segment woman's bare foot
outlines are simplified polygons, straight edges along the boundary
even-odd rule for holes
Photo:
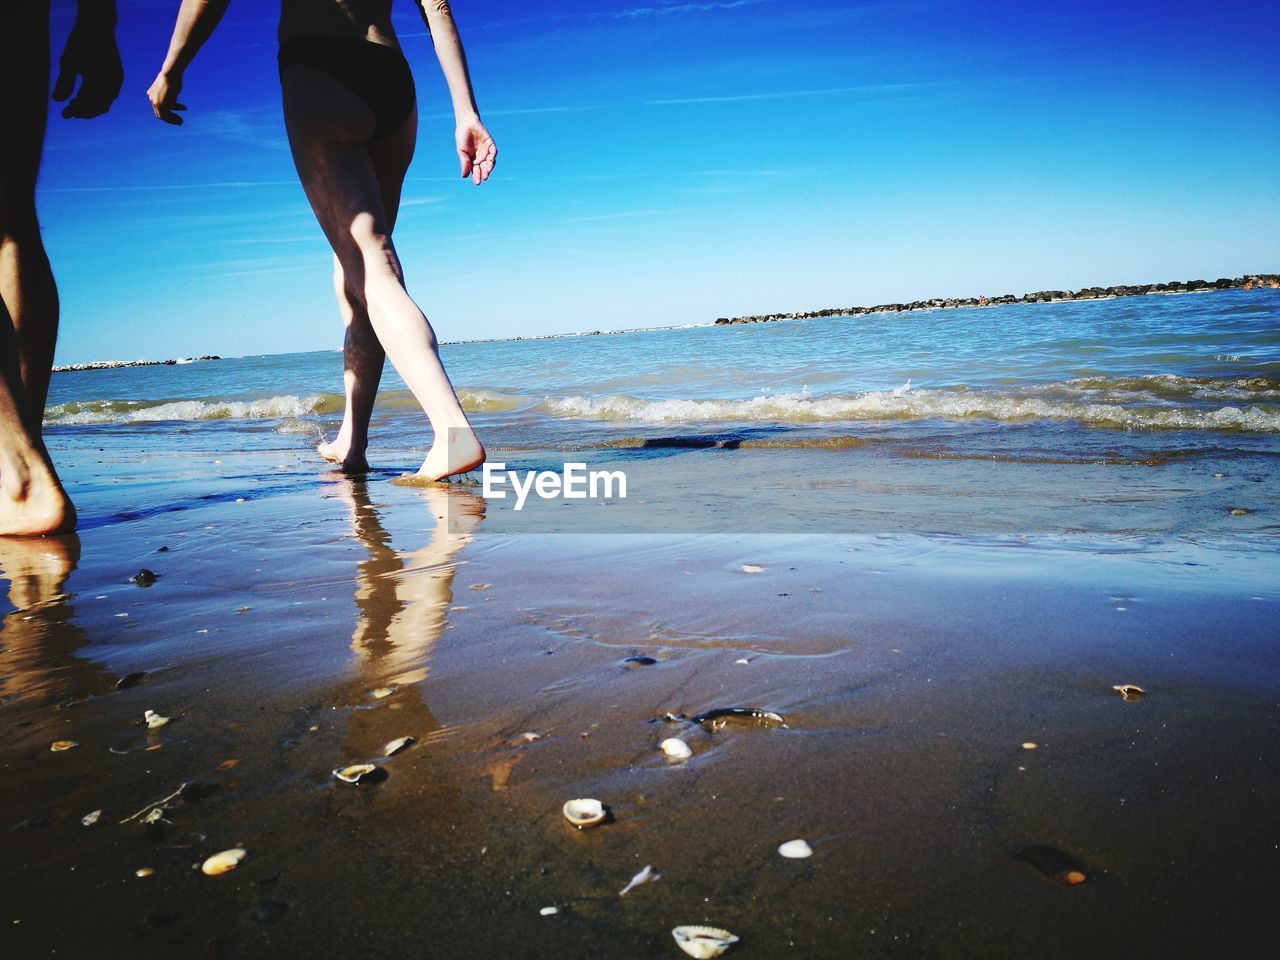
[[[77,522],[75,509],[55,473],[44,465],[38,463],[26,469],[27,477],[21,478],[11,475],[19,471],[11,469],[10,476],[0,478],[0,536],[26,536],[31,537],[71,532]]]
[[[339,465],[340,470],[345,473],[368,473],[369,467],[363,448],[357,449],[353,446],[349,438],[345,436],[340,432],[333,442],[321,442],[316,448],[318,453],[323,459]]]
[[[434,481],[472,470],[484,462],[486,456],[484,448],[470,427],[449,428],[444,437],[438,435],[416,476],[420,478]]]

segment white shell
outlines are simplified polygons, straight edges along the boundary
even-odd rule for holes
[[[542,917],[556,915],[558,912],[558,908],[554,906],[548,906],[540,909],[539,913]]]
[[[241,848],[232,848],[213,855],[206,859],[201,866],[202,873],[211,876],[216,876],[233,870],[246,855],[246,851]]]
[[[371,691],[371,696],[376,699],[382,699],[392,695],[395,691],[395,687],[379,687]]]
[[[411,736],[405,736],[389,741],[383,748],[383,755],[389,757],[415,742],[415,738]]]
[[[763,572],[765,568],[762,566],[755,564],[746,564],[741,569],[743,573],[754,574]]]
[[[347,783],[358,784],[364,778],[374,773],[378,768],[375,764],[367,763],[362,763],[339,768],[333,770],[333,775],[340,780]]]
[[[156,729],[165,725],[170,722],[171,718],[163,716],[152,710],[146,710],[144,713],[144,721],[149,729]]]
[[[97,809],[82,817],[80,822],[86,827],[92,826],[98,822],[103,812],[103,809]]]
[[[779,846],[777,851],[782,857],[792,859],[803,859],[812,856],[813,851],[810,845],[803,839],[795,839],[784,843]]]
[[[705,959],[719,956],[732,944],[738,942],[739,938],[728,931],[718,928],[692,925],[675,927],[672,931],[672,935],[679,947],[691,957]]]
[[[684,760],[689,758],[693,755],[693,751],[685,741],[676,737],[671,737],[661,742],[660,748],[668,758],[675,760]]]
[[[598,799],[581,798],[568,801],[563,805],[562,811],[565,818],[572,824],[581,829],[597,825],[605,819],[605,812],[603,804]]]

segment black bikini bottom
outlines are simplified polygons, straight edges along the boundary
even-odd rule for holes
[[[416,95],[411,71],[402,53],[396,48],[355,38],[311,35],[290,38],[282,43],[279,50],[279,65],[281,77],[288,66],[300,64],[322,71],[344,85],[367,103],[375,118],[374,140],[384,137],[400,128],[416,105]]]

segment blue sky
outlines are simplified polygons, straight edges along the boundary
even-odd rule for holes
[[[1078,3],[782,0],[605,0],[551,4],[454,0],[482,113],[501,150],[495,177],[480,189],[458,179],[447,95],[414,3],[398,0],[397,27],[416,76],[423,120],[396,238],[411,292],[446,340],[704,322],[736,314],[1280,270],[1280,70],[1272,46],[1280,20],[1275,3]],[[227,356],[337,347],[342,331],[330,290],[330,256],[293,173],[280,117],[275,58],[275,4],[239,0],[186,76],[187,124],[177,129],[154,121],[144,95],[167,46],[177,0],[121,0],[120,35],[126,88],[110,114],[89,122],[50,117],[39,206],[64,305],[58,362],[216,353]],[[73,4],[57,0],[53,44],[60,50]]]

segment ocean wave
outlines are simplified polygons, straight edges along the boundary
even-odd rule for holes
[[[746,399],[646,400],[623,395],[599,397],[546,397],[536,408],[545,413],[563,418],[650,423],[748,422],[809,423],[878,420],[947,419],[952,420],[981,419],[1008,422],[1042,419],[1077,421],[1089,426],[1129,429],[1160,429],[1280,432],[1280,411],[1253,407],[1225,406],[1211,409],[1180,406],[1133,406],[1109,402],[1082,402],[958,388],[906,392],[874,391],[859,394],[815,396],[804,393],[764,395]]]
[[[336,394],[315,394],[306,396],[286,395],[254,400],[176,400],[154,401],[104,400],[62,403],[50,406],[46,411],[45,423],[51,425],[99,425],[177,421],[239,420],[294,420],[305,416],[342,414],[344,398]],[[520,398],[494,391],[462,389],[458,393],[464,409],[470,412],[501,412],[515,409],[522,402]],[[385,410],[421,410],[418,402],[408,390],[387,391],[379,397],[378,408]]]
[[[238,419],[279,419],[317,414],[341,412],[343,400],[340,396],[320,394],[309,396],[287,395],[249,401],[217,400],[173,400],[158,402],[110,400],[70,402],[50,406],[46,411],[45,422],[51,425],[83,425]]]

